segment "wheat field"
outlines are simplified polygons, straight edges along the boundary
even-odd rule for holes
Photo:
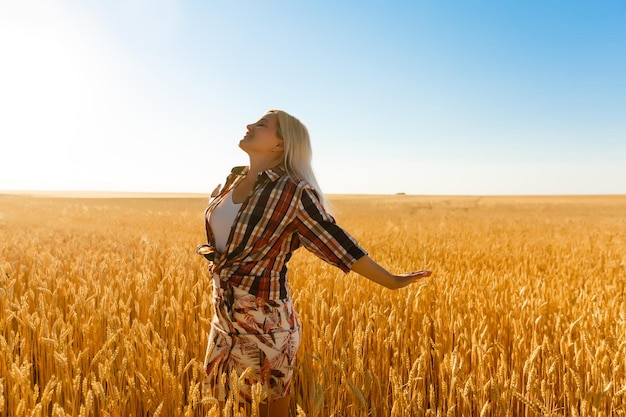
[[[352,273],[346,275],[300,249],[290,263],[290,285],[304,330],[292,400],[293,416],[626,416],[626,196],[554,197],[425,197],[399,196],[331,196],[336,219],[368,250],[373,258],[393,272],[432,268],[434,276],[421,284],[396,291],[386,290]],[[207,198],[72,198],[2,194],[0,198],[0,416],[231,416],[256,415],[256,408],[239,405],[236,397],[223,404],[200,394],[203,381],[202,365],[211,318],[210,283],[204,259],[194,254],[196,245],[205,241],[202,216]]]

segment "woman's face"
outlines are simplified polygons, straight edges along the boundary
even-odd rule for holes
[[[256,122],[252,124],[247,125],[247,132],[239,143],[239,147],[246,152],[265,153],[275,153],[283,150],[283,140],[278,137],[277,132],[277,115],[269,113],[265,115]]]

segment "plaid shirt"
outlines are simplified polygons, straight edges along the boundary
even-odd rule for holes
[[[287,285],[287,263],[296,249],[303,246],[320,258],[346,272],[350,271],[352,264],[366,253],[349,234],[336,224],[332,216],[323,209],[313,188],[307,183],[289,176],[283,168],[273,168],[259,174],[252,193],[243,203],[235,219],[226,245],[222,254],[215,249],[215,240],[209,224],[209,219],[213,210],[236,185],[245,177],[249,167],[234,167],[224,186],[210,202],[205,213],[205,225],[208,243],[198,247],[197,252],[211,261],[210,270],[213,274],[219,274],[221,280],[264,299],[285,299],[289,297]]]

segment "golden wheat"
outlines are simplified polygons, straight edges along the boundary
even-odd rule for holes
[[[345,275],[302,250],[291,261],[291,288],[304,329],[292,402],[293,416],[446,416],[626,415],[626,197],[482,197],[334,196],[335,217],[383,265],[396,272],[427,268],[435,271],[430,281],[397,291],[385,290],[354,274]],[[256,405],[262,400],[262,391],[255,387],[253,407],[241,404],[235,394],[224,404],[202,394],[203,374],[202,364],[211,318],[210,283],[204,260],[194,254],[194,247],[204,239],[202,216],[205,198],[52,198],[0,195],[0,416],[230,416],[257,415]],[[229,380],[236,385],[240,375]]]

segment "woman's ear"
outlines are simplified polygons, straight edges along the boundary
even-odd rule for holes
[[[284,151],[284,142],[281,140],[272,150],[272,152],[280,152]]]

